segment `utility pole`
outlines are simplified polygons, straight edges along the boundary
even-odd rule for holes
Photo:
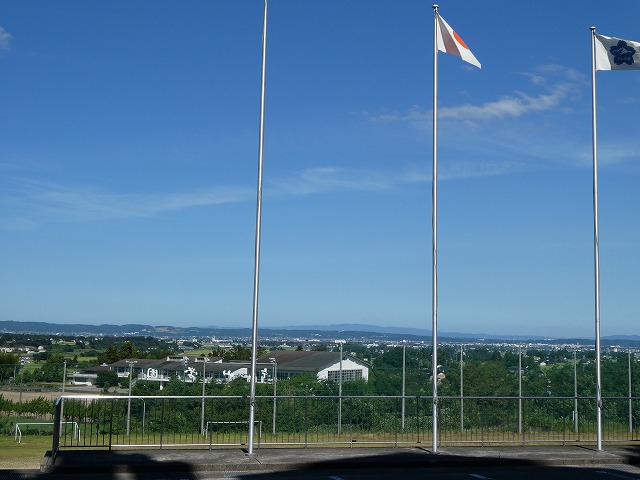
[[[19,403],[22,404],[22,400],[24,385],[24,370],[25,358],[21,356],[20,361],[20,375],[21,377],[20,384]]]
[[[462,434],[464,431],[464,381],[463,358],[463,343],[460,346],[460,430]]]
[[[277,360],[272,357],[268,359],[273,364],[273,377],[272,381],[273,385],[273,409],[272,430],[272,434],[275,435],[276,433],[276,408],[277,386]]]
[[[339,399],[338,422],[338,434],[341,435],[342,411],[342,384],[343,378],[342,380],[343,374],[343,346],[346,340],[336,340],[336,342],[339,346],[340,351],[339,372]]]
[[[403,340],[403,347],[402,370],[402,418],[401,427],[403,431],[405,428],[405,406],[406,384],[406,340]]]
[[[206,371],[206,367],[207,359],[206,354],[203,358],[203,362],[202,383],[202,389],[201,412],[201,434],[204,435],[204,429],[205,407],[205,389]]]
[[[577,376],[577,345],[574,349],[574,432],[577,434],[579,430],[578,405],[578,399]]]
[[[130,433],[130,427],[131,405],[132,386],[133,380],[133,365],[138,362],[134,361],[126,361],[129,366],[129,386],[128,390],[129,390],[128,394],[129,398],[128,399],[127,416],[126,433],[128,437]]]

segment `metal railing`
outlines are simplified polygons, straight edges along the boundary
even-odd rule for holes
[[[60,397],[56,404],[52,451],[55,456],[59,448],[89,448],[93,449],[194,447],[208,448],[245,445],[247,441],[249,398],[244,396],[118,396],[75,395]],[[254,434],[260,446],[367,445],[416,445],[432,443],[432,397],[392,396],[256,396]],[[578,444],[596,442],[595,398],[555,397],[438,397],[438,444],[443,446],[474,445]],[[603,431],[605,442],[634,442],[640,440],[640,405],[640,397],[610,397],[604,399]],[[78,425],[78,434],[62,427],[67,421]],[[277,416],[273,416],[274,399],[277,403]]]

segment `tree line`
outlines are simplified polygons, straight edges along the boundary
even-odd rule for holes
[[[521,356],[517,350],[482,347],[467,347],[463,349],[463,362],[461,371],[460,348],[451,346],[438,348],[440,364],[436,370],[442,378],[439,382],[439,394],[443,396],[459,396],[461,392],[466,396],[518,396],[521,383],[523,396],[573,396],[576,385],[579,397],[595,396],[595,369],[594,352],[589,350],[578,351],[574,362],[574,352],[567,349],[544,350],[536,349],[523,350]],[[345,349],[370,363],[369,381],[347,382],[343,383],[343,393],[358,395],[398,395],[402,392],[403,354],[405,358],[405,393],[412,396],[429,396],[432,390],[431,380],[434,370],[431,364],[432,351],[430,347],[404,349],[400,346],[377,351],[355,343],[345,345]],[[28,384],[44,382],[61,382],[65,358],[69,367],[77,365],[60,353],[48,352],[46,356],[34,358],[35,365],[25,368],[19,364],[19,355],[11,353],[0,353],[0,382],[6,384],[10,378]],[[98,363],[113,363],[126,358],[163,358],[176,352],[168,349],[169,344],[148,337],[117,341],[111,340],[100,353]],[[602,395],[612,397],[629,395],[629,354],[612,352],[602,357]],[[209,356],[222,357],[224,361],[250,359],[251,349],[245,345],[237,344],[231,348],[210,350]],[[332,382],[320,382],[313,376],[305,379],[311,391],[333,393],[335,386]],[[100,374],[99,386],[128,386],[128,380],[118,379],[112,372]],[[633,356],[631,362],[632,396],[640,395],[640,370]],[[207,384],[210,394],[224,394],[230,387],[226,384]],[[249,386],[245,382],[231,390],[241,391]],[[259,356],[268,354],[268,348],[260,347]],[[182,388],[186,391],[190,386],[183,383]],[[519,364],[523,370],[518,374]]]

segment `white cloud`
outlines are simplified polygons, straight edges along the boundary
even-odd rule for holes
[[[397,183],[397,180],[385,173],[371,170],[330,167],[311,168],[297,172],[291,177],[276,179],[269,183],[273,188],[268,191],[275,195],[306,195],[337,190],[360,191],[376,191],[387,190]]]
[[[549,111],[560,106],[565,99],[570,96],[574,88],[571,84],[557,84],[549,92],[533,96],[519,91],[510,96],[504,96],[497,100],[478,105],[467,104],[451,107],[440,107],[438,111],[438,119],[443,120],[452,119],[473,122],[522,117],[530,113]],[[383,122],[393,122],[402,121],[414,124],[421,124],[432,121],[432,114],[431,110],[426,111],[414,106],[406,114],[394,113],[384,113],[372,118],[376,121]],[[540,78],[532,77],[532,81],[540,83]]]
[[[74,188],[50,183],[32,182],[25,182],[21,188],[14,190],[12,196],[2,199],[0,203],[11,204],[13,212],[28,210],[29,214],[68,220],[97,220],[142,217],[149,217],[163,212],[244,201],[256,196],[249,188],[219,187],[194,192],[147,195],[143,194],[122,194],[100,191],[90,188]]]
[[[215,187],[189,192],[146,194],[130,193],[115,193],[88,187],[70,187],[52,183],[32,181],[25,181],[18,187],[14,188],[11,194],[0,199],[0,208],[11,213],[0,220],[0,229],[10,230],[36,227],[38,223],[50,221],[97,221],[115,219],[150,217],[167,212],[195,208],[254,201],[256,193],[252,187]],[[264,196],[281,197],[297,197],[341,191],[366,192],[384,192],[407,185],[431,183],[431,173],[427,165],[401,171],[388,171],[344,168],[331,166],[306,169],[278,179],[270,179],[265,186]],[[441,169],[440,176],[442,180],[499,175],[521,168],[510,162],[495,161],[490,163],[474,162],[456,162]]]
[[[602,166],[609,166],[621,164],[631,161],[637,161],[640,156],[636,147],[631,143],[622,144],[615,142],[611,142],[607,140],[602,140],[598,142],[598,163]],[[589,155],[589,164],[593,158]]]
[[[516,91],[511,94],[503,96],[496,100],[476,105],[468,103],[461,105],[449,107],[440,106],[437,117],[441,120],[460,120],[468,122],[484,122],[494,120],[511,119],[524,117],[529,114],[544,112],[561,109],[565,101],[573,99],[576,91],[584,82],[583,76],[572,69],[556,65],[543,65],[536,68],[533,72],[519,73],[518,75],[526,77],[535,89],[545,89],[543,93],[533,94]],[[418,106],[412,106],[407,113],[391,112],[386,112],[370,118],[379,122],[406,122],[422,128],[432,122],[432,110],[422,108]]]
[[[440,108],[438,112],[440,119],[458,119],[468,121],[483,121],[495,119],[512,118],[518,118],[532,112],[539,112],[554,109],[568,96],[572,88],[568,85],[562,84],[555,86],[551,92],[547,94],[541,94],[537,96],[532,96],[519,92],[514,96],[506,96],[494,102],[488,102],[478,106],[466,104],[461,106]]]
[[[409,185],[430,183],[432,179],[431,168],[429,164],[415,168],[409,168],[398,171],[390,171],[333,167],[310,168],[296,173],[289,177],[269,182],[270,188],[264,190],[266,194],[277,196],[302,196],[326,193],[336,191],[369,192],[384,192]],[[494,176],[508,173],[525,168],[522,163],[511,160],[496,160],[489,162],[470,161],[466,162],[450,162],[440,168],[439,177],[443,180],[450,180],[466,178]]]
[[[467,178],[487,177],[496,176],[512,173],[518,171],[523,171],[526,167],[525,163],[512,160],[496,161],[485,162],[471,161],[452,163],[451,162],[444,166],[440,166],[438,176],[440,180],[451,180]]]
[[[256,196],[255,189],[248,187],[233,187],[216,186],[191,192],[146,194],[130,193],[115,193],[88,187],[70,187],[48,182],[24,181],[9,194],[0,199],[0,207],[11,213],[0,224],[0,228],[7,229],[23,228],[27,225],[34,226],[37,221],[93,221],[142,217],[149,217],[167,212],[193,208],[254,201]],[[427,181],[426,173],[411,172],[396,174],[372,170],[320,167],[303,170],[286,177],[271,180],[265,185],[264,194],[270,196],[304,196],[335,191],[386,191],[398,185]]]
[[[0,50],[8,50],[10,46],[10,42],[12,38],[13,38],[11,34],[4,29],[4,28],[0,26]]]

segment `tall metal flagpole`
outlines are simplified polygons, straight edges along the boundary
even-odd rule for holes
[[[262,192],[264,137],[265,97],[266,63],[267,19],[267,0],[264,0],[263,29],[262,62],[261,87],[260,111],[259,151],[258,174],[256,221],[254,276],[253,313],[252,351],[251,360],[250,391],[250,402],[248,434],[248,455],[253,455],[254,437],[255,404],[256,388],[256,370],[258,331],[258,305],[259,283],[260,250],[261,230],[262,202]]]
[[[435,454],[437,451],[438,413],[437,368],[437,328],[438,294],[437,255],[437,149],[438,105],[437,101],[438,81],[438,51],[437,47],[438,39],[438,5],[433,5],[434,13],[434,49],[433,72],[433,167],[432,190],[432,341],[433,345],[432,358],[433,392],[432,420],[433,426],[433,442],[432,449]]]
[[[597,451],[602,450],[602,419],[603,407],[601,393],[601,358],[600,335],[600,277],[599,244],[598,197],[598,178],[597,145],[596,102],[596,72],[595,33],[596,27],[590,27],[592,39],[592,140],[593,162],[593,200],[594,222],[594,263],[595,297],[595,344],[596,366],[596,392],[597,436]]]

